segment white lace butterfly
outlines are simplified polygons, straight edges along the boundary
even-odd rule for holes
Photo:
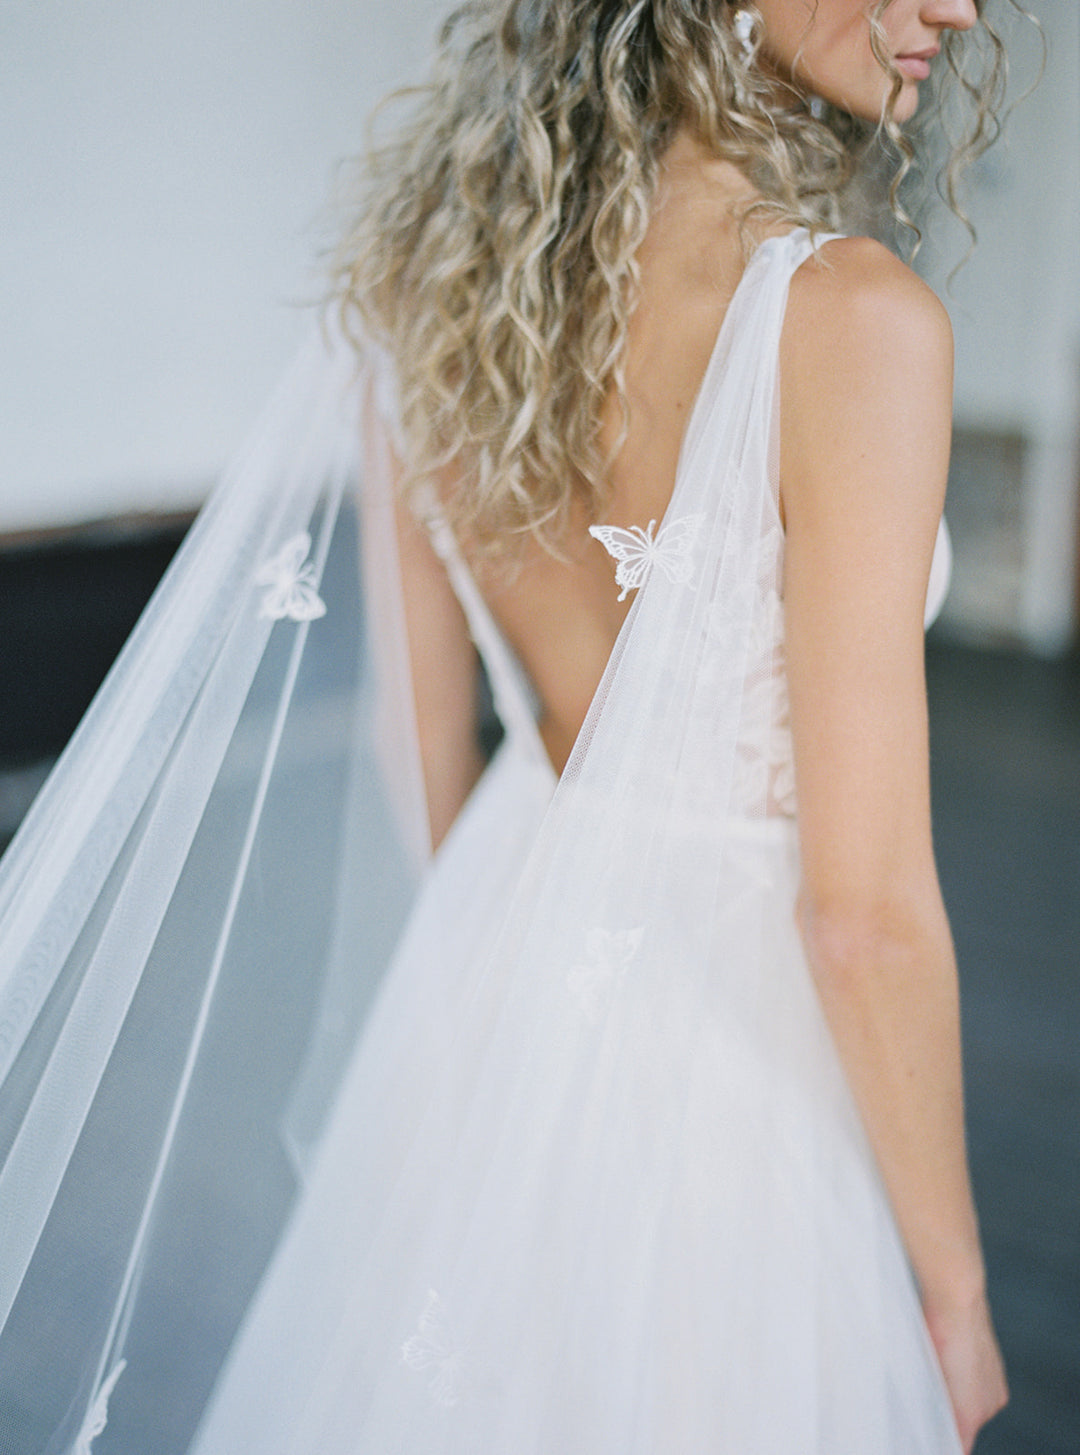
[[[598,926],[588,933],[585,962],[576,965],[568,972],[567,983],[588,1019],[597,1023],[636,955],[644,934],[644,927],[640,926],[630,930],[612,932]]]
[[[436,1403],[449,1408],[461,1399],[465,1357],[465,1350],[450,1325],[444,1305],[438,1293],[432,1288],[418,1322],[418,1332],[403,1344],[401,1352],[403,1362],[411,1369],[430,1372],[429,1389]]]
[[[289,539],[273,557],[262,564],[255,578],[256,584],[266,587],[260,605],[259,616],[276,620],[287,618],[297,621],[309,621],[325,616],[326,606],[316,591],[316,567],[307,557],[311,548],[311,538],[305,531]]]
[[[685,584],[691,579],[693,568],[692,555],[704,518],[704,514],[696,513],[667,522],[657,533],[655,519],[644,529],[640,527],[589,526],[589,534],[599,541],[616,561],[615,583],[622,588],[618,600],[623,601],[630,590],[635,590],[642,586],[655,565],[675,584]]]

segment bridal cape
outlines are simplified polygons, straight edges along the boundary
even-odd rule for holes
[[[502,736],[488,767],[438,854],[430,854],[396,560],[388,454],[395,427],[392,376],[381,358],[314,337],[202,515],[0,868],[0,1448],[54,1455],[834,1455],[956,1455],[960,1445],[898,1234],[816,999],[792,919],[799,862],[783,668],[782,563],[776,463],[777,353],[789,278],[812,246],[801,230],[758,248],[730,305],[688,426],[668,515],[635,531],[602,531],[617,588],[638,592],[566,770],[556,783],[536,732],[529,686],[486,610],[445,525],[429,523],[483,659]]]

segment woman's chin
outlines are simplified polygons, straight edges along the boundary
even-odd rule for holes
[[[891,84],[883,91],[878,87],[873,88],[867,87],[865,94],[853,95],[849,94],[828,96],[822,93],[822,99],[827,100],[854,118],[876,126],[889,118],[902,126],[915,115],[919,102],[918,82],[905,79],[894,104],[890,105],[892,90]]]
[[[911,81],[905,81],[900,93],[892,110],[892,117],[898,123],[903,124],[910,120],[915,114],[918,108],[920,99],[918,83]]]

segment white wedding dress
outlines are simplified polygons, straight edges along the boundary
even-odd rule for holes
[[[444,526],[432,532],[486,668],[505,736],[447,839],[425,869],[311,1154],[300,1154],[302,1185],[189,1445],[110,1443],[136,1360],[124,1340],[139,1314],[114,1320],[69,1449],[100,1454],[184,1448],[211,1455],[957,1455],[959,1442],[902,1245],[808,974],[793,915],[799,868],[795,787],[783,665],[783,538],[776,501],[776,365],[788,280],[812,246],[802,230],[758,248],[730,306],[685,436],[673,498],[660,529],[599,533],[613,557],[613,586],[638,592],[567,768],[557,783],[535,728],[533,696]],[[261,569],[284,626],[309,617],[312,640],[323,624],[305,540]],[[381,757],[403,842],[418,843],[414,730],[404,719],[386,737],[398,764]],[[381,376],[368,414],[363,465],[368,523],[386,509],[384,440],[394,430],[392,391]],[[391,583],[370,613],[393,610],[393,570],[384,557],[376,566]],[[944,543],[935,560],[934,596],[946,566]]]

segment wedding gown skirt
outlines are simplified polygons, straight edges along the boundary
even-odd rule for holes
[[[411,905],[399,889],[425,855],[386,481],[395,403],[376,367],[360,465],[370,653],[391,702],[349,775],[365,805],[333,787],[282,808],[273,795],[313,749],[288,704],[299,675],[340,684],[348,655],[327,648],[353,618],[327,543],[335,514],[319,490],[269,477],[259,455],[232,549],[229,496],[186,559],[211,553],[205,620],[232,613],[196,675],[187,636],[165,695],[186,691],[146,801],[116,828],[117,865],[72,952],[79,982],[43,1027],[53,1041],[4,1166],[0,1228],[27,1271],[0,1283],[24,1390],[54,1369],[61,1429],[54,1455],[606,1455],[958,1455],[960,1444],[896,1227],[815,994],[793,918],[800,866],[783,660],[783,545],[776,482],[776,365],[789,277],[812,249],[803,231],[759,247],[731,303],[686,432],[671,506],[659,529],[607,534],[619,585],[639,589],[572,755],[556,783],[535,727],[529,690],[444,527],[431,527],[486,667],[505,737],[440,850],[420,872]],[[114,1170],[128,1151],[133,1100],[104,1046],[100,1090],[82,1072],[113,983],[133,956],[166,957],[126,1059],[152,1063],[143,1029],[183,1023],[167,1132],[136,1199]],[[233,1162],[230,1199],[260,1199],[244,1159],[255,1140],[255,1088],[275,1085],[259,1125],[283,1131],[300,1179],[291,1214],[256,1257],[234,1236],[234,1262],[267,1265],[253,1298],[224,1261],[201,1258],[225,1211],[215,1185],[183,1174],[186,1154],[214,1135]],[[192,780],[214,780],[213,728],[239,763],[252,756],[235,717],[263,680],[285,683],[262,738],[269,744],[225,855],[213,793],[193,844],[174,830],[192,810]],[[77,1379],[36,1347],[46,1310],[56,1349],[75,1337],[53,1314],[58,1291],[116,1225]],[[140,872],[165,812],[182,914],[147,929]],[[10,878],[16,890],[39,883],[33,855],[56,829],[48,793]],[[68,1107],[83,1078],[86,1127],[115,1083],[119,1111],[85,1153]],[[274,1015],[307,1051],[288,1065],[240,1034]],[[143,633],[182,631],[194,597],[182,565],[164,628],[153,612]],[[228,1302],[206,1357],[181,1310]],[[288,1011],[323,958],[332,969],[313,1013]],[[367,962],[386,966],[369,1009],[349,1003]],[[57,1140],[59,1126],[73,1149],[67,1173],[42,1171]],[[210,978],[178,1005],[175,983],[206,964]],[[301,935],[294,923],[309,900],[308,924],[336,914],[335,929]],[[109,826],[129,808],[131,766],[110,807]],[[136,642],[125,682],[148,677]],[[39,981],[46,954],[34,940],[26,962]],[[109,1024],[124,1054],[121,1002]],[[146,740],[157,753],[160,733],[153,707]],[[90,726],[97,773],[110,767]],[[48,952],[63,936],[46,916]],[[303,397],[292,413],[309,430]]]
[[[512,744],[497,757],[437,860],[343,1093],[316,1172],[196,1447],[201,1455],[243,1451],[426,1455],[658,1455],[953,1452],[957,1441],[902,1250],[815,1000],[792,919],[799,862],[791,823],[745,824],[737,848],[745,890],[715,926],[716,956],[705,978],[686,967],[676,932],[649,974],[638,978],[645,933],[598,930],[575,963],[554,962],[543,1022],[519,1025],[509,962],[490,958],[493,927],[518,883],[546,805],[548,785],[535,763]]]

